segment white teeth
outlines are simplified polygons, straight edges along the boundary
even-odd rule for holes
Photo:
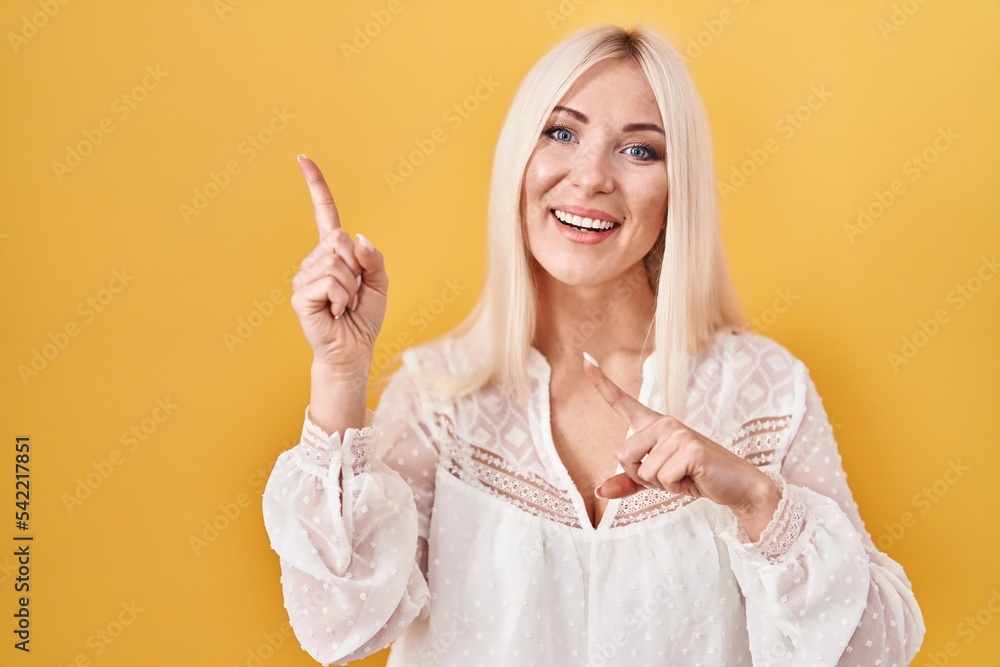
[[[598,230],[608,230],[615,226],[613,222],[581,217],[574,215],[555,209],[553,214],[561,221],[579,227]]]

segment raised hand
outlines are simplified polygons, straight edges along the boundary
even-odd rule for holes
[[[291,304],[298,317],[305,336],[314,352],[314,362],[346,377],[353,375],[367,379],[375,341],[383,323],[387,304],[388,277],[385,271],[383,256],[360,234],[354,239],[342,228],[335,202],[320,170],[312,160],[302,155],[299,164],[307,184],[314,208],[320,243],[303,261],[300,269],[292,281],[293,291]]]
[[[749,536],[754,540],[773,515],[781,495],[773,481],[751,463],[672,417],[652,410],[624,391],[611,380],[589,356],[585,354],[584,371],[602,397],[632,428],[633,434],[617,447],[615,453],[624,471],[604,481],[596,490],[599,495],[606,498],[625,497],[646,487],[658,488],[675,493],[706,498],[718,504],[730,507],[740,520]]]

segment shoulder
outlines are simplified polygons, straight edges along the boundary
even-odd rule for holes
[[[727,328],[718,331],[710,343],[693,357],[691,368],[695,375],[707,372],[713,374],[719,369],[724,369],[724,374],[731,377],[750,374],[755,370],[763,371],[773,376],[793,374],[804,365],[796,356],[780,343],[771,338],[751,331]]]
[[[466,351],[466,344],[459,340],[445,337],[436,339],[410,347],[401,354],[403,366],[409,373],[416,377],[451,376],[464,374],[470,372],[473,367],[473,356]]]
[[[804,363],[782,344],[769,337],[749,331],[723,333],[713,347],[717,348],[715,353],[721,356],[720,363],[731,392],[735,411],[743,420],[764,414],[794,414],[800,412],[807,371]]]

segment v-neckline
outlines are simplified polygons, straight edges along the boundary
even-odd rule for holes
[[[534,422],[533,429],[540,437],[539,452],[544,467],[560,484],[569,496],[577,512],[579,522],[584,530],[590,532],[604,532],[608,530],[616,517],[622,499],[616,498],[609,501],[596,528],[592,523],[583,497],[569,473],[555,446],[551,418],[551,366],[546,358],[533,344],[530,348],[530,369],[537,379],[536,392],[529,414]],[[642,376],[638,400],[644,405],[649,405],[649,397],[652,387],[652,366],[656,352],[651,352],[644,359],[641,365]],[[617,463],[614,475],[623,472],[621,464]],[[634,433],[630,425],[625,438]]]

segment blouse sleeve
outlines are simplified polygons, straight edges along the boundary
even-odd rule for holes
[[[734,570],[746,598],[749,635],[754,664],[839,666],[908,665],[919,649],[925,632],[922,615],[902,567],[875,547],[854,504],[826,411],[806,368],[797,361],[797,422],[793,421],[780,475],[769,474],[781,491],[781,503],[757,542],[752,544],[731,511],[723,510],[719,533],[729,546]]]
[[[303,649],[321,664],[344,663],[372,654],[393,642],[417,616],[427,617],[429,600],[425,561],[427,534],[437,452],[419,418],[419,398],[405,368],[394,374],[375,412],[367,411],[365,428],[347,428],[342,440],[339,433],[327,434],[310,421],[307,408],[300,443],[279,456],[263,493],[264,522],[273,550],[279,555],[282,589],[290,623]]]

